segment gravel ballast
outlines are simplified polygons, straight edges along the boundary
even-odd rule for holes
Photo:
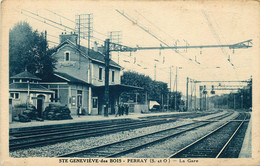
[[[120,157],[126,158],[130,158],[128,157],[135,158],[167,158],[172,154],[176,152],[194,141],[210,132],[223,124],[223,122],[219,121],[210,124],[204,127],[201,127],[195,130],[190,131],[173,138],[167,140],[159,144],[155,144],[149,147],[141,149],[142,150],[137,151],[134,153],[130,153]],[[229,120],[237,116],[238,114],[239,113],[234,113],[233,115],[222,120]]]
[[[56,156],[84,149],[102,145],[126,139],[127,138],[131,138],[154,132],[189,123],[194,121],[191,119],[183,119],[175,122],[169,123],[148,127],[115,133],[107,135],[75,140],[40,147],[16,150],[17,151],[10,152],[10,157],[56,157]],[[197,129],[198,130],[188,132],[177,137],[156,145],[141,150],[134,154],[129,154],[123,157],[157,157],[155,158],[162,157],[167,157],[166,154],[170,154],[189,142],[216,128],[216,127],[224,122],[215,122],[210,125]],[[210,118],[219,115],[223,114],[226,112],[222,112],[212,115],[205,116],[202,118],[196,118],[196,120],[201,120]],[[224,119],[227,120],[237,115],[237,113],[235,113],[230,117]]]

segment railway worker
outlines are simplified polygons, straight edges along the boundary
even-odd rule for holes
[[[115,109],[115,116],[116,118],[118,114],[119,116],[119,106],[116,102]]]
[[[129,107],[126,103],[125,105],[125,114],[128,115],[129,111]]]
[[[79,118],[81,113],[82,114],[81,106],[79,105],[77,110],[78,116]]]
[[[120,103],[118,107],[118,113],[120,117],[122,113],[122,104]]]
[[[122,110],[121,115],[123,116],[125,112],[125,104],[122,105]]]

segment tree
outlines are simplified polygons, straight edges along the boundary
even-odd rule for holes
[[[121,78],[121,82],[122,84],[136,86],[144,88],[144,91],[147,92],[148,96],[148,99],[157,101],[158,102],[161,104],[167,104],[167,100],[168,92],[167,84],[163,82],[158,81],[154,81],[148,76],[134,72],[131,72],[127,71],[129,72],[124,72],[124,73]],[[135,93],[128,93],[126,94],[122,94],[122,98],[127,98],[127,97],[135,100]],[[140,93],[138,96],[138,102],[144,103],[145,99],[145,93]]]
[[[9,75],[12,76],[19,73],[23,71],[27,68],[27,70],[33,74],[37,73],[41,77],[48,77],[48,75],[52,73],[55,67],[56,60],[51,55],[54,50],[48,48],[48,44],[45,38],[44,33],[39,33],[37,30],[33,31],[32,27],[26,22],[18,22],[9,32]]]
[[[243,88],[238,90],[238,92],[228,94],[224,94],[219,96],[218,95],[214,96],[211,97],[212,100],[211,100],[214,104],[215,108],[222,108],[239,109],[250,109],[248,108],[252,107],[252,79],[248,84],[248,85]]]

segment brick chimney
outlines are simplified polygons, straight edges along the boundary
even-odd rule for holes
[[[93,50],[97,52],[98,50],[98,44],[95,40],[94,45],[94,49]]]
[[[67,39],[71,41],[72,42],[77,45],[78,35],[76,34],[74,33],[76,32],[72,33],[72,32],[67,34],[65,31],[64,33],[62,32],[63,33],[59,36],[60,42],[61,43],[67,40]]]

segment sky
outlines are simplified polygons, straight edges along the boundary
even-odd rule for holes
[[[75,21],[75,15],[93,13],[93,38],[91,40],[91,48],[96,40],[100,46],[106,38],[109,31],[121,31],[122,44],[131,47],[146,47],[144,46],[158,47],[161,43],[139,27],[128,20],[118,13],[116,9],[123,12],[136,21],[136,23],[156,36],[169,45],[177,44],[178,46],[193,45],[208,45],[233,44],[252,39],[253,43],[253,48],[231,50],[227,48],[223,49],[225,53],[219,48],[192,49],[182,50],[146,50],[129,53],[129,52],[112,53],[112,59],[117,62],[119,57],[119,64],[124,68],[123,72],[130,70],[147,75],[156,80],[166,82],[170,86],[170,72],[172,77],[171,84],[173,89],[176,72],[176,68],[178,68],[178,90],[185,94],[186,90],[186,78],[188,77],[199,81],[206,80],[218,81],[223,80],[248,80],[250,76],[255,74],[256,67],[254,62],[259,60],[259,29],[259,12],[252,1],[239,2],[225,1],[219,3],[215,1],[208,2],[182,1],[171,2],[171,1],[136,2],[132,1],[125,2],[115,1],[110,2],[102,1],[47,1],[53,3],[48,3],[41,1],[33,2],[35,1],[16,1],[5,3],[2,12],[8,23],[4,25],[6,29],[10,29],[20,21],[26,21],[36,30],[42,32],[46,30],[48,34],[48,40],[56,43],[49,43],[50,47],[56,46],[59,41],[58,36],[66,29],[68,33],[72,30],[54,24],[46,19],[74,28],[76,24],[69,20]],[[63,29],[61,30],[48,25],[46,23],[54,25]],[[230,55],[233,66],[226,59]],[[81,39],[81,44],[87,46],[87,42]],[[30,17],[45,21],[45,23],[36,20]],[[29,13],[29,11],[39,15],[37,16]],[[195,63],[195,56],[199,63]],[[207,19],[203,12],[208,16]]]

